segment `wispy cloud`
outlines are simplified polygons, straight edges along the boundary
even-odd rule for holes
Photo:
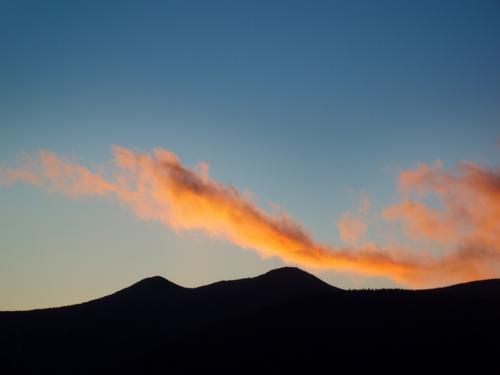
[[[209,236],[226,240],[242,248],[255,250],[264,257],[279,257],[285,261],[312,267],[388,277],[400,283],[415,286],[428,286],[494,276],[498,276],[500,256],[500,171],[481,168],[473,164],[463,164],[454,172],[445,171],[440,162],[433,166],[421,165],[412,170],[403,171],[398,180],[403,198],[401,202],[383,211],[383,218],[400,222],[404,231],[414,240],[432,241],[443,247],[443,254],[432,256],[424,249],[417,254],[396,246],[386,248],[367,243],[356,248],[354,244],[366,229],[366,223],[360,218],[345,216],[338,226],[349,247],[336,248],[318,243],[303,226],[284,212],[269,212],[256,205],[247,194],[242,194],[232,187],[219,183],[209,176],[207,164],[202,163],[192,169],[185,167],[173,153],[159,148],[150,155],[121,147],[113,147],[114,158],[106,173],[95,172],[69,159],[44,150],[13,169],[0,168],[0,185],[9,185],[19,181],[74,197],[92,195],[112,198],[130,207],[141,220],[157,220],[177,231],[194,230],[203,232]],[[425,200],[430,194],[436,196],[443,205],[438,208],[426,207]],[[359,216],[368,213],[369,201],[360,203]]]
[[[364,193],[360,198],[359,207],[355,213],[349,212],[344,212],[341,216],[340,220],[337,222],[337,226],[341,241],[348,245],[355,245],[362,237],[367,230],[366,217],[369,211],[370,205],[369,199]]]

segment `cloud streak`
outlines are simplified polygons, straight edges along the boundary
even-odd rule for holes
[[[494,276],[498,276],[500,256],[499,224],[500,210],[500,174],[498,170],[487,170],[473,164],[462,164],[455,174],[445,171],[440,163],[433,166],[421,165],[415,169],[402,172],[399,178],[402,201],[384,210],[382,216],[387,220],[398,222],[411,239],[417,241],[430,241],[444,247],[443,254],[432,256],[424,249],[417,253],[398,246],[382,247],[368,243],[356,248],[353,244],[366,228],[356,229],[348,247],[334,247],[318,243],[303,226],[284,212],[269,212],[258,206],[246,195],[211,178],[206,163],[201,163],[193,169],[185,167],[173,153],[159,148],[150,155],[121,147],[113,147],[113,161],[106,170],[93,171],[69,159],[47,151],[41,151],[34,157],[26,159],[15,169],[0,167],[0,185],[10,185],[17,182],[26,183],[72,197],[93,196],[108,197],[128,206],[142,220],[156,220],[177,231],[200,231],[211,237],[226,240],[242,248],[256,250],[262,257],[279,257],[285,261],[314,268],[353,272],[364,275],[388,277],[399,283],[414,286],[429,286]],[[434,194],[443,205],[439,209],[426,206],[425,199]],[[365,214],[369,203],[364,203],[359,209]]]

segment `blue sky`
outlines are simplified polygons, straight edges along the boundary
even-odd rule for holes
[[[440,159],[449,167],[464,159],[492,167],[499,163],[500,111],[500,3],[496,1],[230,1],[73,1],[0,1],[0,162],[9,164],[23,154],[43,149],[75,156],[88,165],[99,165],[109,159],[112,144],[147,151],[159,146],[174,151],[187,166],[206,160],[215,179],[255,193],[260,204],[272,202],[284,208],[323,242],[339,241],[335,223],[343,211],[354,208],[360,193],[369,194],[374,210],[392,202],[397,170]],[[284,264],[279,259],[262,259],[252,252],[196,234],[176,234],[159,224],[140,222],[121,206],[91,198],[73,200],[23,186],[0,189],[0,309],[21,308],[72,303],[109,292],[156,273],[183,285],[194,286],[226,278],[250,276]],[[393,286],[391,281],[321,271],[318,276],[341,287]]]

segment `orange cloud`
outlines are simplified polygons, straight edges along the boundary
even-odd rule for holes
[[[404,171],[399,178],[399,186],[404,195],[408,196],[416,191],[421,200],[431,195],[437,198],[440,208],[431,208],[422,203],[405,200],[401,203],[385,210],[384,215],[388,220],[400,220],[407,229],[415,237],[427,238],[440,242],[456,243],[463,242],[477,242],[500,251],[500,170],[488,170],[472,163],[463,163],[459,165],[457,173],[451,173],[443,169],[442,164],[438,163],[432,168],[422,165],[414,170]]]
[[[352,245],[356,244],[360,238],[366,230],[367,226],[361,219],[354,217],[351,213],[347,212],[342,215],[342,216],[337,225],[342,242]]]
[[[364,234],[367,228],[367,224],[365,222],[365,216],[369,213],[370,202],[367,196],[364,193],[360,198],[359,206],[356,213],[346,212],[343,213],[340,219],[337,223],[337,227],[339,232],[340,238],[342,242],[348,245],[355,245]]]
[[[76,197],[84,195],[104,195],[114,190],[115,186],[100,176],[66,158],[61,157],[49,151],[40,151],[35,159],[27,158],[19,169],[11,169],[0,167],[0,186],[10,185],[16,182],[23,182],[38,186],[42,186],[53,192],[60,192],[72,197]]]
[[[358,248],[334,248],[318,243],[299,223],[284,212],[270,213],[256,205],[247,194],[241,194],[233,187],[221,184],[210,177],[205,163],[194,169],[186,168],[173,153],[159,148],[150,155],[119,147],[113,147],[114,158],[106,177],[58,155],[45,151],[40,152],[37,157],[23,163],[16,169],[0,169],[0,184],[11,184],[17,181],[28,183],[73,197],[88,195],[109,196],[130,207],[140,219],[157,220],[177,231],[192,230],[201,231],[212,237],[226,240],[242,248],[255,250],[264,257],[279,257],[285,261],[305,266],[387,277],[401,283],[418,286],[426,286],[498,275],[500,255],[499,227],[500,201],[499,172],[485,170],[471,164],[462,166],[458,175],[448,174],[439,164],[434,167],[420,166],[416,169],[403,172],[400,177],[400,185],[407,195],[417,190],[423,198],[430,193],[440,196],[445,204],[444,212],[434,211],[422,205],[409,206],[407,201],[388,209],[385,214],[386,218],[402,221],[414,237],[424,236],[429,239],[449,243],[448,239],[453,238],[454,247],[446,248],[442,256],[432,256],[423,251],[417,255],[402,248],[384,248],[368,244]],[[355,240],[365,231],[365,223],[360,224],[351,219],[349,224],[344,226],[344,236],[347,241]],[[368,212],[367,201],[360,206],[360,212]],[[414,218],[408,212],[418,212],[419,218]],[[453,228],[448,231],[443,228],[451,223]],[[467,225],[465,233],[460,231],[462,225]]]
[[[427,239],[444,244],[451,242],[457,237],[452,222],[453,218],[438,210],[433,209],[411,200],[405,200],[401,203],[384,209],[382,214],[383,218],[389,221],[398,221],[402,222],[406,234],[413,240]]]

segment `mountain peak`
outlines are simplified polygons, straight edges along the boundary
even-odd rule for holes
[[[155,276],[147,277],[134,284],[134,285],[141,284],[156,285],[175,284],[171,282],[163,277],[158,275]]]
[[[153,291],[184,288],[160,276],[151,276],[153,277],[148,277],[139,281],[128,288],[129,290],[133,289],[137,289]]]
[[[131,300],[149,301],[167,298],[184,290],[185,288],[178,285],[160,276],[155,276],[151,277],[148,277],[139,281],[132,285],[115,293],[109,297],[115,298]]]
[[[312,276],[312,275],[305,271],[299,268],[291,266],[285,266],[283,267],[277,268],[269,271],[262,275],[262,276],[266,275],[273,276],[283,276],[288,275],[286,276],[301,277],[308,277]]]
[[[338,289],[321,280],[315,276],[303,270],[296,267],[282,267],[269,271],[266,273],[256,277],[255,279],[259,279],[270,285],[274,284],[274,285],[286,288],[303,289],[309,289],[312,287],[320,289]]]

